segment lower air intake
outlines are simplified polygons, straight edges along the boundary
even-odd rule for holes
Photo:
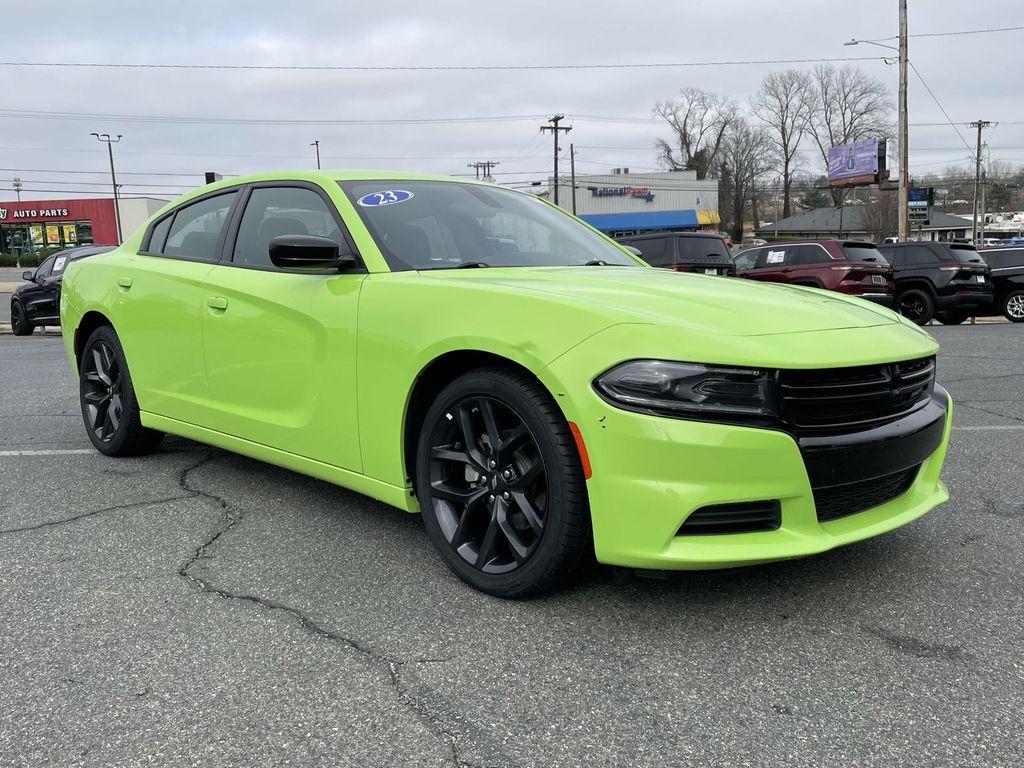
[[[779,501],[759,501],[705,506],[694,511],[684,522],[677,532],[676,536],[732,534],[769,531],[778,529],[781,524],[781,514]]]
[[[886,476],[837,486],[814,488],[813,493],[818,521],[824,522],[858,513],[889,502],[905,493],[913,483],[918,471],[919,465]]]

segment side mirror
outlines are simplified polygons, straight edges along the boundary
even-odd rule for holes
[[[282,235],[270,239],[268,248],[270,260],[275,266],[285,269],[294,269],[314,271],[330,269],[344,269],[356,265],[356,259],[349,253],[340,253],[338,244],[330,238],[311,235]]]
[[[626,245],[621,245],[624,249],[637,257],[642,258],[643,256],[642,251],[634,246]]]
[[[22,273],[21,278],[25,281],[34,281],[34,272],[31,270],[27,270]]]

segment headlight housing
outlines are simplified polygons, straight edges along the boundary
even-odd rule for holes
[[[777,410],[773,401],[770,373],[765,370],[657,360],[635,360],[618,365],[602,374],[594,382],[595,390],[608,402],[624,409],[675,417],[717,421],[763,422],[774,418]]]

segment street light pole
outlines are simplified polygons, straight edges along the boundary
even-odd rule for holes
[[[121,245],[122,235],[121,220],[119,206],[119,197],[118,186],[116,179],[112,148],[112,143],[117,143],[121,140],[122,135],[118,134],[113,138],[107,133],[102,134],[94,132],[89,135],[95,136],[99,141],[107,144],[114,198],[116,225],[116,233],[117,245]]]
[[[321,165],[319,149],[319,140],[315,139],[310,145],[315,147],[316,161],[316,166],[319,171],[321,169]]]

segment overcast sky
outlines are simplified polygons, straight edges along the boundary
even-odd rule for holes
[[[36,198],[74,197],[77,191],[100,190],[107,171],[105,149],[88,134],[93,131],[125,134],[115,151],[126,193],[161,192],[167,198],[198,184],[205,169],[234,174],[273,169],[313,167],[312,139],[320,139],[324,167],[401,169],[442,173],[470,173],[467,162],[495,159],[501,182],[546,179],[551,166],[551,141],[533,118],[496,122],[402,125],[237,125],[137,122],[124,119],[31,119],[4,115],[3,110],[154,116],[318,120],[523,116],[562,112],[568,116],[580,174],[626,165],[637,171],[656,168],[653,140],[668,133],[653,122],[596,121],[583,116],[649,118],[652,103],[672,97],[681,86],[696,85],[745,101],[767,72],[786,65],[746,65],[657,69],[383,72],[28,68],[1,66],[5,96],[0,107],[0,188],[19,175]],[[5,7],[3,61],[211,64],[415,66],[694,62],[885,55],[873,46],[842,47],[848,38],[887,38],[897,33],[897,0],[750,2],[535,2],[387,1],[374,3],[187,0],[171,2],[50,2],[34,0]],[[1003,123],[986,134],[992,157],[1024,164],[1024,111],[1019,88],[1024,31],[956,37],[911,38],[909,55],[955,122],[985,118]],[[910,34],[1023,25],[1021,0],[910,0]],[[913,127],[914,123],[943,122],[943,115],[916,78],[910,75],[911,172],[941,171],[947,163],[964,163],[969,151],[951,127]],[[896,96],[897,68],[877,60],[857,64],[885,81]],[[807,170],[818,171],[817,158],[807,152]],[[130,175],[156,172],[189,176]]]

